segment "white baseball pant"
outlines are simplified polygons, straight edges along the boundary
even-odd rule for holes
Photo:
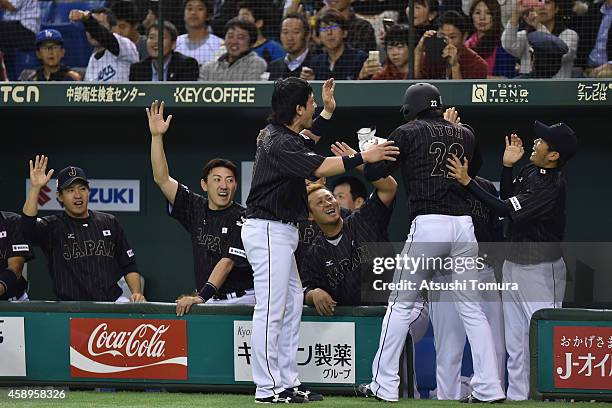
[[[531,316],[537,311],[544,308],[561,308],[565,292],[566,280],[566,266],[563,259],[559,257],[556,261],[526,265],[505,261],[503,267],[503,282],[517,283],[519,288],[517,291],[506,291],[502,293],[505,328],[505,338],[508,355],[507,367],[509,384],[507,392],[508,400],[527,400],[529,396],[530,382],[530,363],[529,332]]]
[[[248,260],[254,270],[254,285],[256,301],[253,317],[253,326],[251,340],[253,357],[252,373],[256,387],[256,398],[264,398],[272,396],[290,388],[299,386],[297,358],[299,332],[303,303],[303,292],[294,255],[298,242],[298,230],[296,226],[275,221],[259,219],[248,219],[243,225],[241,235]]]
[[[453,216],[429,214],[417,216],[414,220],[401,256],[431,258],[449,258],[466,266],[462,274],[453,273],[453,279],[477,279],[475,266],[470,267],[468,259],[474,259],[479,253],[470,216]],[[374,394],[383,399],[390,401],[398,401],[399,371],[399,358],[406,336],[420,312],[414,308],[419,292],[414,290],[392,291],[387,310],[383,322],[378,350],[373,362],[373,379],[369,387]],[[471,382],[474,397],[486,401],[501,399],[505,397],[497,371],[497,359],[491,330],[480,304],[482,300],[476,291],[452,291],[453,298],[471,345],[475,373]],[[431,281],[434,273],[434,269],[418,268],[415,272],[397,268],[394,278],[396,284],[406,279],[415,282],[418,288],[423,280]]]

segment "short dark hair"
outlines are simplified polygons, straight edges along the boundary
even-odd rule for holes
[[[428,8],[430,13],[436,12],[436,14],[439,10],[439,7],[438,0],[415,0],[415,3]]]
[[[259,0],[241,0],[238,4],[238,10],[244,8],[249,10],[253,16],[255,21],[263,20],[264,27],[268,24],[270,4],[269,0],[265,1]]]
[[[455,27],[462,33],[471,33],[470,25],[468,17],[459,12],[455,10],[451,10],[444,13],[439,21],[439,25],[440,29],[443,25],[451,25]]]
[[[388,29],[385,35],[384,40],[385,48],[391,45],[400,44],[404,44],[408,45],[409,41],[409,26],[402,24],[394,24]]]
[[[190,1],[198,1],[202,3],[205,6],[208,18],[211,18],[214,10],[214,7],[210,0],[184,0],[183,3],[183,11],[187,5]]]
[[[167,20],[163,20],[163,27],[164,31],[169,31],[172,42],[176,42],[178,35],[178,31],[174,24]],[[148,27],[147,32],[147,36],[148,36],[151,30],[154,29],[158,29],[159,22],[155,21],[152,25]]]
[[[332,184],[332,193],[337,186],[346,184],[350,186],[350,191],[353,201],[360,197],[366,200],[368,193],[365,184],[357,178],[353,176],[343,176],[334,180]]]
[[[249,36],[249,40],[250,46],[254,45],[257,39],[258,34],[257,33],[257,29],[254,23],[241,19],[238,17],[234,17],[227,22],[224,28],[224,37],[226,36],[228,31],[233,28],[239,28],[244,30],[248,32]]]
[[[121,0],[116,2],[111,6],[111,10],[115,16],[117,20],[122,20],[126,21],[134,26],[138,26],[140,24],[140,20],[137,6],[130,0]]]
[[[301,13],[293,12],[287,14],[282,18],[281,23],[281,31],[282,29],[282,25],[285,20],[290,19],[296,19],[301,21],[303,25],[303,29],[305,34],[308,35],[310,32],[310,25],[308,21],[304,15]]]
[[[347,22],[344,16],[336,9],[331,8],[324,13],[316,20],[315,29],[318,35],[320,28],[322,24],[330,25],[337,24],[343,31],[347,31]]]
[[[296,114],[296,106],[301,106],[306,107],[308,99],[313,92],[312,88],[308,82],[298,77],[278,78],[274,83],[274,87],[272,97],[272,112],[268,120],[270,123],[280,125],[291,125]]]
[[[89,12],[92,14],[105,14],[107,17],[108,22],[111,28],[117,25],[117,19],[115,15],[109,8],[104,7],[100,7],[98,8],[93,9]]]
[[[221,158],[213,158],[206,163],[202,170],[201,177],[202,180],[207,181],[207,177],[208,177],[213,169],[219,167],[223,167],[229,169],[233,174],[236,179],[238,179],[237,172],[237,168],[235,164],[231,161],[227,159]]]

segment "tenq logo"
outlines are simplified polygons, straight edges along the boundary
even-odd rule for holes
[[[488,86],[487,84],[473,84],[472,87],[472,103],[485,103],[487,102]]]

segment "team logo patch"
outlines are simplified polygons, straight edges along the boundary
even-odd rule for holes
[[[540,169],[540,173],[542,174],[546,174],[546,169]]]
[[[325,266],[327,266],[328,267],[333,265],[333,261],[331,260],[329,260],[325,262]]]
[[[231,247],[229,247],[229,254],[230,254],[246,258],[246,252],[237,248]]]
[[[228,228],[226,227],[222,227],[221,233],[224,234],[226,234],[228,232]]]
[[[242,216],[241,216],[239,220],[236,221],[236,225],[240,227],[242,227],[245,222],[246,222],[246,218]]]
[[[76,176],[77,174],[76,168],[74,167],[70,167],[68,173],[69,176],[72,177]]]
[[[67,238],[70,239],[75,239],[75,234],[73,233],[69,233],[68,235],[67,233]]]
[[[126,253],[128,256],[129,257],[133,257],[134,255],[134,253],[132,249],[130,249],[126,251]]]
[[[29,245],[25,244],[22,244],[18,245],[12,245],[12,251],[15,252],[25,252],[29,251]]]
[[[517,198],[515,197],[511,197],[509,200],[513,207],[515,211],[518,211],[523,208],[522,207],[519,202]]]
[[[7,232],[5,231],[0,231],[0,238],[6,238],[7,236]]]
[[[103,236],[111,236],[111,231],[109,230],[103,230],[102,232]]]

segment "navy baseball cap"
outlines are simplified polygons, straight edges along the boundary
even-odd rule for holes
[[[560,154],[560,158],[565,162],[573,157],[577,150],[577,138],[573,129],[563,123],[557,123],[549,126],[537,120],[534,123],[534,132],[537,137],[545,141],[549,146],[550,150],[556,151]]]
[[[87,177],[83,169],[74,166],[70,166],[63,169],[58,173],[57,182],[57,187],[58,191],[68,187],[76,181],[81,181],[88,185],[89,185]]]
[[[62,35],[58,30],[52,29],[44,29],[37,34],[35,44],[37,46],[44,42],[54,42],[63,45],[63,39]]]

